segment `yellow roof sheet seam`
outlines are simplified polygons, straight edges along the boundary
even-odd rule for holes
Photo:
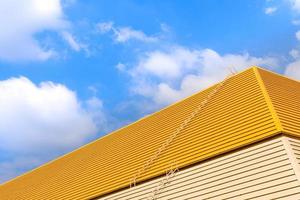
[[[258,67],[254,66],[253,69],[259,85],[260,87],[267,104],[272,116],[274,120],[274,122],[278,131],[283,131],[283,127],[282,127],[281,123],[274,106],[273,105],[272,101],[267,90],[259,72]]]

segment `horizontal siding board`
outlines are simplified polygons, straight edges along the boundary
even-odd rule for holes
[[[290,199],[297,198],[300,194],[300,182],[294,174],[293,167],[290,162],[281,137],[253,145],[245,149],[231,153],[225,155],[211,160],[206,161],[192,167],[179,171],[171,181],[159,194],[159,200],[163,200],[203,199],[211,199],[213,200],[224,199]],[[141,199],[147,199],[163,177],[139,185],[131,189],[126,189],[115,193],[105,197],[99,198],[99,200],[121,200],[130,199],[134,200]]]
[[[300,198],[300,192],[298,187],[297,186],[293,188],[289,187],[288,189],[282,190],[278,192],[278,196],[281,196],[279,197],[275,197],[275,195],[271,193],[270,195],[262,197],[256,197],[251,199],[263,200],[268,199],[285,200],[299,200]]]
[[[280,196],[277,194],[271,194],[275,192],[273,191],[278,191],[278,192],[286,190],[292,188],[299,188],[299,184],[293,177],[289,176],[290,177],[285,177],[280,180],[284,183],[275,184],[277,185],[273,185],[271,184],[274,184],[279,181],[277,180],[276,180],[256,186],[250,188],[246,188],[241,192],[244,192],[240,194],[235,196],[226,196],[228,197],[223,199],[232,199],[233,197],[241,199],[256,199],[257,197],[262,195],[253,195],[253,193],[261,194],[262,193],[267,195],[262,196],[266,199],[269,199],[265,196],[271,196],[269,195],[276,196]],[[270,183],[272,186],[268,186]]]
[[[290,138],[289,140],[291,147],[296,159],[296,163],[297,162],[299,167],[298,168],[299,172],[300,170],[300,140],[296,139],[294,139]]]
[[[239,164],[234,164],[234,162],[230,165],[226,164],[214,167],[215,166],[210,166],[210,168],[201,167],[200,170],[189,171],[188,173],[184,173],[184,172],[180,174],[181,178],[177,180],[173,180],[170,184],[170,189],[165,191],[163,194],[171,197],[168,191],[173,192],[177,194],[179,192],[175,189],[181,190],[185,190],[185,188],[191,188],[194,183],[199,187],[203,187],[208,188],[213,185],[218,185],[238,179],[252,177],[250,176],[259,173],[269,172],[281,170],[285,170],[290,167],[288,160],[282,155],[283,151],[282,150],[271,157],[267,157],[266,160],[260,159],[250,159]],[[132,191],[135,196],[137,191]],[[260,163],[257,165],[252,165],[255,163]],[[154,189],[155,185],[153,185],[151,189]],[[201,181],[201,184],[197,183]],[[117,197],[120,198],[120,196]]]

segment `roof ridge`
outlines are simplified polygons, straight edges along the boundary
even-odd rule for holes
[[[264,82],[259,71],[260,70],[265,70],[261,68],[256,66],[253,66],[252,68],[254,72],[259,85],[262,92],[265,100],[267,104],[273,119],[276,127],[278,131],[283,131],[283,128],[280,120],[274,106],[269,94],[267,90]],[[266,69],[265,71],[267,71]]]

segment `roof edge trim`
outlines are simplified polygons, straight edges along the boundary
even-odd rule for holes
[[[273,105],[272,101],[266,88],[264,83],[257,66],[253,66],[253,69],[259,85],[263,94],[265,100],[267,104],[271,114],[274,120],[275,125],[278,131],[283,131],[283,128],[281,123],[274,106]]]

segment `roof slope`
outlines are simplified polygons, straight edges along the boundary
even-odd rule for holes
[[[267,91],[273,104],[280,121],[282,130],[286,133],[288,133],[291,135],[300,136],[300,82],[289,79],[266,71],[260,70],[260,73]]]
[[[288,133],[300,136],[299,122],[300,112],[300,83],[258,68],[253,67],[228,79],[221,88],[210,100],[207,104],[176,137],[151,166],[151,168],[147,170],[138,177],[138,181],[146,180],[164,174],[169,167],[171,162],[175,162],[179,168],[190,165],[264,139],[286,131]],[[130,125],[120,129],[62,157],[0,186],[0,192],[1,200],[12,199],[73,199],[88,199],[108,193],[129,186],[130,180],[145,163],[193,111],[218,85],[218,84],[207,89],[140,120]]]

